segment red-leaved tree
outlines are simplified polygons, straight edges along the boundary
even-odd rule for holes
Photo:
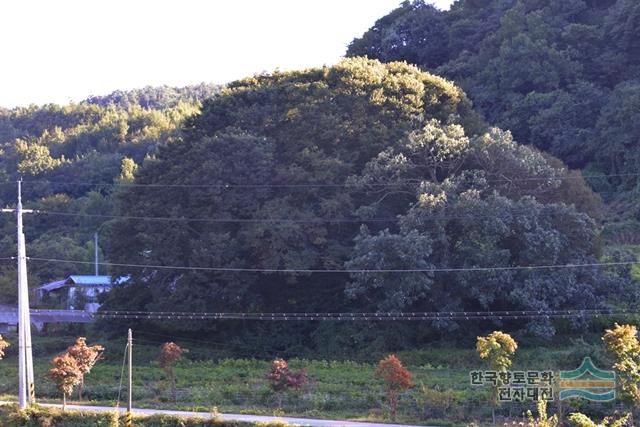
[[[271,370],[267,375],[272,390],[277,393],[278,399],[278,408],[282,408],[282,403],[283,393],[288,389],[299,389],[308,383],[308,378],[306,369],[302,369],[298,372],[294,372],[289,369],[288,364],[284,359],[278,358],[272,361]]]
[[[2,360],[3,359],[5,355],[4,350],[11,345],[5,340],[4,340],[2,336],[0,334],[0,360]]]
[[[396,417],[399,398],[401,392],[410,388],[413,386],[411,373],[403,366],[401,362],[396,356],[392,354],[379,361],[376,373],[378,377],[382,378],[385,383],[385,392],[390,408],[392,421],[395,421]]]
[[[51,363],[55,366],[49,370],[49,377],[56,383],[58,390],[62,392],[63,396],[63,411],[66,407],[66,398],[71,395],[74,386],[80,383],[82,373],[75,358],[67,353],[63,355],[55,357]]]
[[[175,365],[182,357],[183,353],[187,353],[189,351],[172,342],[167,342],[162,345],[160,354],[158,360],[160,367],[166,372],[169,377],[171,382],[172,396],[174,401],[177,401],[175,373],[173,369]]]
[[[100,358],[105,348],[99,345],[87,346],[85,337],[77,337],[75,344],[68,348],[67,353],[76,360],[77,366],[80,372],[80,376],[78,386],[78,399],[82,399],[82,393],[84,386],[84,376],[89,373],[93,367]]]

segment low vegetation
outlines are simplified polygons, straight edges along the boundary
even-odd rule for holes
[[[392,421],[396,420],[398,404],[401,393],[413,387],[412,376],[409,370],[404,367],[399,359],[394,355],[389,355],[379,362],[376,372],[376,376],[380,377],[384,382],[384,390],[390,410],[390,417]]]
[[[279,410],[282,406],[283,394],[290,390],[298,391],[308,383],[308,379],[307,372],[304,368],[297,372],[293,371],[289,368],[288,362],[283,359],[279,358],[271,362],[271,370],[266,376],[269,382],[269,385],[272,391],[276,393],[278,401],[277,405]]]
[[[63,394],[63,411],[65,407],[67,399],[71,394],[75,386],[78,386],[78,399],[82,399],[82,391],[84,384],[85,375],[89,373],[101,356],[105,348],[99,345],[87,346],[85,337],[77,337],[74,345],[68,348],[66,353],[54,357],[51,362],[54,366],[49,371],[49,378],[56,383],[57,388]]]
[[[499,374],[507,371],[512,364],[512,358],[517,348],[517,343],[510,335],[499,331],[495,331],[485,337],[477,337],[476,350],[481,359],[486,360],[490,370],[494,371]],[[493,422],[495,425],[495,409],[498,404],[498,388],[502,383],[498,382],[492,391],[492,416]]]
[[[3,339],[1,335],[0,336],[0,361],[5,355],[5,351],[10,344],[5,340]]]
[[[85,427],[89,426],[100,427],[113,427],[124,426],[124,416],[116,413],[104,412],[78,411],[64,412],[56,409],[46,408],[36,406],[25,411],[21,411],[14,405],[0,406],[0,419],[3,427]],[[277,422],[269,423],[253,423],[234,421],[222,421],[213,417],[209,419],[194,417],[179,417],[164,415],[155,415],[153,416],[135,416],[133,420],[136,427],[249,427],[253,426],[266,427],[286,427],[286,423]]]
[[[166,372],[171,384],[171,390],[174,401],[177,401],[176,390],[176,381],[174,369],[176,363],[182,359],[182,355],[189,351],[172,342],[167,342],[162,345],[160,354],[158,360],[159,366]]]
[[[327,361],[296,358],[271,360],[215,358],[215,349],[205,347],[194,342],[189,344],[190,351],[174,364],[175,394],[158,359],[158,344],[146,344],[143,339],[134,348],[134,404],[138,407],[276,415],[342,419],[386,421],[435,425],[464,425],[474,421],[491,421],[493,392],[490,388],[470,386],[470,371],[484,369],[485,361],[479,359],[471,340],[466,348],[447,346],[400,352],[395,357],[371,354],[361,361]],[[505,367],[505,357],[512,362],[508,370],[571,370],[576,368],[586,355],[602,368],[616,367],[617,358],[600,344],[598,336],[589,336],[571,343],[549,342],[547,347],[522,343],[515,354],[515,339],[507,340],[507,334],[497,331],[478,341],[482,350],[491,349],[492,357]],[[96,364],[87,378],[83,403],[115,406],[118,395],[124,396],[126,389],[120,387],[124,341],[118,342],[104,342],[106,350],[100,363]],[[36,390],[39,401],[56,401],[59,395],[53,383],[46,381],[50,356],[44,353],[63,347],[69,338],[36,338]],[[583,413],[594,419],[602,419],[615,413],[617,406],[611,403],[593,404],[577,401],[564,401],[560,407],[556,401],[534,418],[537,427],[544,420],[550,424],[555,415],[566,420],[570,413]],[[505,402],[495,408],[496,423],[510,422],[526,415],[527,411],[536,412],[536,402]],[[14,348],[0,364],[0,393],[13,394],[17,387],[17,362]],[[288,381],[292,386],[279,386]]]

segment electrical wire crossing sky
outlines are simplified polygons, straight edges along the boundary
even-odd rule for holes
[[[92,95],[105,95],[115,90],[126,90],[148,86],[183,86],[205,82],[221,84],[265,71],[297,69],[335,64],[345,53],[348,45],[355,37],[359,37],[379,19],[401,4],[401,0],[327,0],[320,2],[309,0],[247,0],[240,2],[230,0],[214,1],[122,0],[100,1],[68,0],[23,0],[0,2],[0,38],[4,41],[1,50],[4,65],[0,82],[0,107],[10,108],[34,104],[78,102]],[[433,0],[433,5],[446,10],[454,0]]]

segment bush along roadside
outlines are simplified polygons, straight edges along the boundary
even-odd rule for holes
[[[22,412],[16,405],[5,405],[0,407],[0,418],[3,427],[94,427],[113,427],[124,426],[124,417],[114,412],[64,411],[57,409],[34,406]],[[252,423],[220,420],[213,417],[209,419],[193,417],[188,418],[164,415],[154,415],[152,416],[134,416],[134,423],[135,427],[249,427],[253,426],[268,427],[283,427],[289,425],[285,423]]]

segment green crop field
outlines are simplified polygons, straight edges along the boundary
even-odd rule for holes
[[[135,407],[212,411],[215,406],[220,412],[289,415],[324,418],[389,421],[389,416],[381,381],[375,376],[376,360],[358,362],[346,360],[335,361],[296,359],[288,360],[292,369],[307,368],[309,382],[302,390],[287,392],[282,397],[282,407],[277,407],[278,397],[270,388],[266,377],[271,361],[257,358],[205,358],[208,349],[201,344],[188,347],[190,351],[175,369],[177,381],[177,400],[173,401],[168,377],[155,360],[160,346],[146,343],[134,346],[133,396]],[[448,346],[397,353],[413,376],[414,387],[400,397],[398,422],[437,425],[465,425],[471,421],[481,422],[490,419],[489,389],[470,386],[469,371],[486,368],[472,346],[466,349]],[[583,357],[590,355],[598,366],[610,367],[596,336],[587,341],[578,340],[564,346],[520,348],[516,354],[513,370],[575,369]],[[121,405],[126,393],[126,377],[120,390],[123,354],[118,354],[122,342],[103,342],[108,351],[87,377],[82,402],[114,406],[121,390]],[[47,377],[51,358],[72,343],[73,337],[37,338],[34,346],[37,393],[39,399],[49,401],[60,400],[60,395]],[[17,359],[10,353],[7,359],[0,361],[0,394],[13,399],[17,389]],[[530,403],[503,404],[498,409],[499,416],[515,418],[534,406]],[[588,410],[604,413],[611,409],[606,405],[590,405]]]

